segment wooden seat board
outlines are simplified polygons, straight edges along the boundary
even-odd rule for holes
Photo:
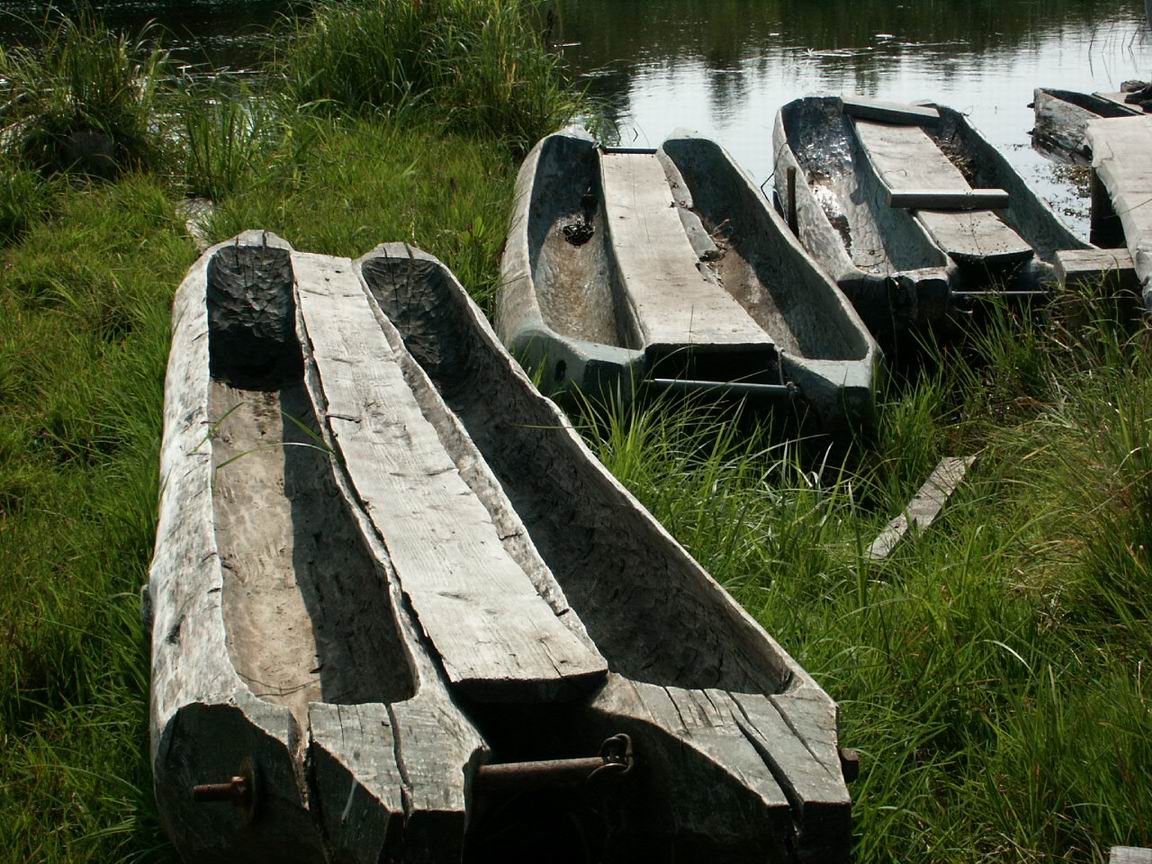
[[[963,175],[927,133],[919,126],[886,124],[856,120],[855,127],[860,144],[868,154],[882,182],[891,190],[896,192],[935,189],[943,191],[971,192],[972,188]],[[1025,260],[1033,255],[1031,246],[993,212],[982,210],[967,212],[949,212],[918,210],[916,216],[937,244],[949,255],[960,260],[982,260],[994,266]]]
[[[453,683],[465,686],[474,697],[516,701],[553,693],[559,681],[591,687],[607,673],[605,661],[566,627],[503,546],[490,514],[463,479],[434,427],[423,414],[348,259],[298,253],[292,256],[299,302],[327,404],[326,419],[356,491],[388,551],[403,588]]]
[[[704,277],[699,268],[699,258],[685,232],[663,168],[654,154],[628,153],[604,153],[601,158],[602,179],[608,225],[622,280],[646,346],[660,345],[718,344],[771,347],[774,341],[721,285]]]
[[[1152,150],[1152,115],[1095,120],[1089,124],[1087,134],[1093,155],[1093,167],[1108,193],[1115,213],[1120,219],[1138,279],[1146,292],[1152,287],[1152,161],[1148,158]]]

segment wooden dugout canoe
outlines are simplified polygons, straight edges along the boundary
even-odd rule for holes
[[[847,861],[850,836],[850,801],[837,748],[837,707],[804,670],[700,567],[594,457],[559,409],[532,385],[451,273],[434,258],[402,244],[379,247],[356,263],[376,311],[375,321],[397,354],[428,418],[464,480],[491,511],[507,543],[536,557],[534,585],[560,616],[578,622],[608,674],[564,698],[538,690],[510,703],[496,691],[473,690],[468,711],[493,748],[494,761],[544,760],[591,752],[607,736],[625,732],[635,743],[636,768],[620,786],[566,797],[497,798],[475,814],[472,851],[477,861],[538,860],[543,848],[556,860],[587,860],[561,842],[578,825],[595,861]],[[362,499],[371,481],[371,466],[344,452],[344,462]],[[439,614],[413,587],[405,586],[421,625]],[[450,634],[437,636],[434,620],[427,628],[435,650],[450,656],[461,650]],[[524,613],[519,594],[503,595],[508,615]]]
[[[1070,232],[963,115],[944,106],[904,105],[835,97],[803,97],[784,106],[777,115],[773,137],[776,193],[783,206],[788,206],[787,176],[792,169],[796,178],[795,205],[799,238],[855,305],[874,332],[889,334],[944,317],[957,298],[979,296],[988,291],[1043,291],[1052,274],[1051,263],[1057,251],[1091,248]],[[918,209],[896,203],[898,195],[928,194],[936,203]],[[1004,198],[994,209],[976,209],[964,203],[980,201],[988,192]]]
[[[325,449],[323,423],[305,381],[316,373],[299,306],[297,253],[277,237],[254,230],[208,250],[186,276],[174,300],[172,346],[166,382],[160,513],[149,587],[152,634],[151,749],[160,817],[186,861],[459,861],[466,827],[467,775],[487,752],[482,738],[455,705],[404,604],[388,553],[357,503],[337,462]]]
[[[599,147],[582,133],[565,132],[547,136],[532,150],[520,170],[513,217],[503,260],[496,329],[504,343],[530,368],[538,371],[541,386],[550,393],[572,384],[592,393],[630,392],[634,386],[722,391],[752,398],[800,395],[827,429],[870,425],[880,351],[854,310],[791,235],[750,178],[711,140],[686,136],[670,138],[659,151]]]
[[[1032,134],[1034,146],[1042,152],[1059,160],[1082,165],[1091,165],[1091,151],[1086,138],[1087,124],[1094,119],[1133,116],[1144,112],[1139,108],[1101,95],[1049,88],[1035,88],[1033,104],[1035,124]]]

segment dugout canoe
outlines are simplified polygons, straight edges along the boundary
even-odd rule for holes
[[[787,104],[778,112],[774,126],[775,190],[782,207],[795,212],[796,230],[806,247],[849,297],[874,332],[889,334],[945,317],[956,301],[997,293],[1046,293],[1056,251],[1089,249],[1089,245],[1071,233],[961,113],[941,105],[888,103],[849,97],[805,97]],[[795,195],[788,194],[788,175],[795,177]]]
[[[1032,106],[1035,116],[1035,124],[1032,132],[1033,144],[1038,150],[1058,160],[1086,166],[1091,164],[1091,151],[1086,138],[1087,124],[1094,119],[1133,116],[1143,113],[1142,109],[1102,95],[1050,88],[1035,88]]]
[[[868,426],[872,415],[874,379],[881,358],[875,342],[846,299],[813,262],[744,171],[715,142],[686,135],[671,138],[658,150],[599,147],[585,134],[567,131],[545,137],[531,152],[520,169],[511,226],[502,263],[502,286],[497,307],[497,333],[549,393],[573,385],[596,394],[640,388],[728,392],[751,398],[801,397],[826,429]]]
[[[563,413],[533,385],[449,270],[431,256],[400,243],[378,247],[355,264],[368,295],[371,314],[357,301],[333,331],[396,359],[424,420],[367,380],[358,392],[361,405],[388,406],[373,423],[343,421],[351,434],[382,440],[403,430],[415,452],[447,454],[456,470],[428,463],[431,476],[460,478],[491,513],[501,543],[532,579],[484,598],[484,608],[502,620],[549,615],[535,598],[546,597],[551,611],[588,640],[549,652],[557,671],[584,663],[589,652],[606,660],[607,672],[565,690],[475,685],[468,694],[468,712],[492,748],[492,762],[513,785],[493,787],[491,775],[477,774],[469,861],[767,861],[848,861],[850,841],[850,803],[837,738],[837,706],[812,678],[720,587],[594,457]],[[449,668],[470,652],[491,663],[511,646],[460,642],[424,581],[433,582],[441,595],[484,591],[477,567],[438,577],[420,576],[394,557],[398,579],[433,647]],[[517,792],[518,765],[588,754],[621,734],[631,740],[636,764],[630,773],[574,789]],[[358,496],[375,518],[396,506],[377,478],[394,473],[390,465],[377,466],[336,432],[334,439]],[[458,538],[492,534],[489,526],[456,519]],[[326,376],[347,374],[337,362],[319,366],[319,386],[327,390]],[[467,628],[467,607],[456,610],[455,629]],[[579,140],[563,135],[554,146],[571,147]],[[348,409],[328,406],[328,417],[341,417]]]
[[[301,862],[458,861],[465,838],[469,776],[487,753],[483,738],[458,708],[403,601],[388,551],[361,509],[329,445],[307,382],[316,370],[297,299],[326,289],[299,270],[298,253],[274,235],[253,231],[209,249],[189,271],[175,296],[161,459],[162,490],[154,555],[146,595],[152,632],[151,751],[159,813],[170,838],[186,861],[202,862],[268,861]]]

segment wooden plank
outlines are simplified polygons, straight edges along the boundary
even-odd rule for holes
[[[839,97],[837,101],[839,109],[842,113],[855,118],[895,124],[928,125],[937,124],[940,119],[939,111],[934,107],[857,97]]]
[[[891,521],[870,547],[868,557],[874,560],[883,560],[894,550],[913,525],[922,530],[930,526],[952,495],[975,460],[974,456],[962,457],[946,457],[939,462],[928,479],[918,491],[904,512]]]
[[[574,695],[600,682],[606,673],[606,662],[570,630],[537,592],[528,576],[506,551],[490,513],[463,479],[434,427],[423,414],[394,353],[383,334],[349,260],[309,254],[293,254],[299,302],[327,404],[326,419],[352,483],[383,540],[404,591],[443,663],[450,681],[478,700],[516,701]]]
[[[859,140],[885,186],[894,193],[906,190],[928,189],[970,193],[972,188],[959,170],[940,149],[932,138],[921,128],[855,121],[855,129]],[[1024,261],[1032,256],[1032,249],[1016,232],[988,210],[959,213],[919,210],[916,217],[943,251],[959,261],[981,261],[993,266],[1004,266]]]
[[[1059,283],[1063,288],[1078,285],[1091,285],[1107,281],[1119,290],[1134,289],[1138,286],[1132,255],[1125,249],[1101,249],[1094,248],[1085,250],[1059,250],[1054,255],[1054,267]]]
[[[1119,846],[1113,847],[1110,851],[1109,864],[1152,864],[1152,849],[1135,847],[1125,847]]]
[[[1011,206],[1008,192],[1001,189],[937,190],[907,189],[898,191],[889,190],[887,196],[888,206],[905,209],[926,209],[948,211],[965,211],[1003,209]]]
[[[1152,162],[1147,155],[1152,152],[1152,115],[1098,120],[1089,123],[1087,135],[1093,154],[1093,165],[1096,175],[1107,191],[1116,214],[1120,220],[1138,279],[1147,300],[1152,284]]]
[[[685,232],[660,161],[653,155],[628,153],[604,153],[601,162],[606,214],[622,281],[646,347],[659,346],[675,347],[696,344],[759,346],[767,351],[773,344],[772,339],[724,288],[704,276],[699,268],[699,258]]]

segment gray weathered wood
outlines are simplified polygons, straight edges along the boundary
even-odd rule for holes
[[[1109,864],[1152,864],[1152,849],[1146,848],[1117,846],[1110,849]]]
[[[935,107],[871,99],[867,98],[842,96],[837,101],[841,112],[855,118],[895,124],[931,125],[940,122],[940,112]]]
[[[891,521],[871,545],[868,556],[874,560],[882,560],[890,554],[913,526],[921,530],[928,528],[939,514],[962,480],[967,471],[975,461],[975,456],[963,457],[946,457],[939,462],[927,480],[912,499],[905,511]]]
[[[540,597],[529,577],[504,548],[490,513],[467,485],[413,395],[396,356],[379,327],[349,260],[297,253],[293,260],[299,284],[300,304],[318,369],[328,423],[352,482],[385,544],[404,590],[442,661],[449,679],[475,698],[513,701],[586,688],[595,684],[607,671],[603,660],[560,621],[555,611]]]
[[[903,126],[857,121],[855,125],[858,138],[875,166],[881,180],[892,193],[925,188],[970,193],[972,188],[961,172],[922,129],[914,126]],[[995,214],[986,210],[958,213],[921,210],[915,215],[931,236],[948,255],[960,259],[975,259],[997,265],[1026,260],[1032,256],[1032,247]]]
[[[1152,115],[1092,121],[1089,125],[1087,135],[1093,154],[1093,166],[1097,176],[1108,192],[1114,209],[1121,222],[1146,306],[1152,301],[1152,192],[1152,163],[1147,155],[1152,152]]]
[[[617,800],[616,818],[631,829],[614,837],[614,850],[640,857],[690,844],[696,855],[712,854],[719,860],[848,860],[850,803],[836,759],[836,706],[811,678],[735,603],[597,461],[557,407],[542,397],[497,341],[482,314],[447,270],[430,256],[400,244],[379,247],[356,264],[375,304],[380,305],[382,330],[397,329],[412,360],[435,387],[477,451],[472,459],[486,464],[521,516],[522,526],[590,636],[614,670],[597,692],[568,703],[562,725],[534,730],[534,752],[586,753],[607,735],[625,732],[633,737],[640,766],[634,790]]]
[[[703,276],[698,267],[699,257],[686,236],[662,168],[654,154],[606,154],[600,159],[607,221],[631,312],[635,315],[645,346],[732,345],[773,345],[772,339],[725,289]]]
[[[188,273],[174,301],[172,350],[166,384],[160,519],[149,587],[153,609],[152,738],[156,793],[162,820],[181,855],[190,861],[278,860],[288,862],[326,860],[353,862],[459,860],[465,837],[468,772],[485,753],[484,742],[451,702],[403,607],[399,587],[335,460],[305,430],[315,419],[303,384],[310,362],[299,337],[290,246],[270,234],[249,232],[209,250]],[[229,779],[246,760],[255,765],[257,798],[254,822],[228,803],[193,803],[190,787]],[[417,827],[433,816],[439,828],[430,835]],[[413,736],[413,715],[431,731]]]
[[[1132,255],[1125,249],[1091,249],[1087,250],[1061,250],[1055,254],[1054,267],[1059,284],[1063,287],[1107,283],[1117,290],[1135,290],[1138,286]]]
[[[1006,191],[998,189],[955,189],[933,190],[902,189],[898,191],[890,190],[888,194],[888,206],[910,209],[924,209],[946,211],[994,210],[1009,207],[1009,196]]]

